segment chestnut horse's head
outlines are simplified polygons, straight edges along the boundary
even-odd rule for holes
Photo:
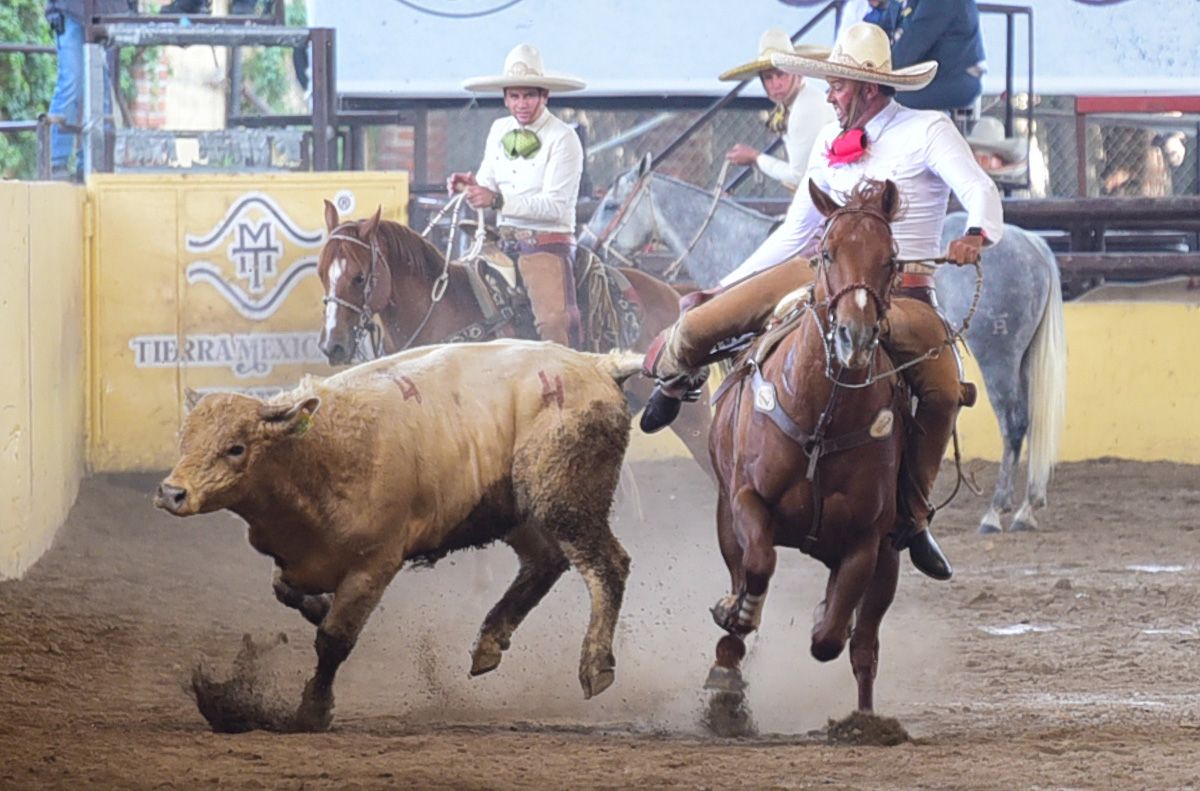
[[[333,366],[350,362],[357,348],[368,332],[373,316],[386,306],[391,296],[391,273],[381,254],[380,241],[377,237],[381,218],[381,206],[372,217],[362,220],[341,222],[336,209],[329,201],[325,201],[325,219],[329,235],[318,259],[318,272],[325,294],[325,320],[320,337],[320,347]]]
[[[899,190],[892,181],[866,181],[856,187],[843,206],[809,180],[809,189],[814,205],[826,218],[819,251],[820,261],[817,276],[818,287],[823,289],[826,308],[826,343],[842,366],[849,369],[865,368],[873,358],[879,340],[881,323],[890,301],[891,286],[896,272],[896,250],[890,225],[900,209]]]

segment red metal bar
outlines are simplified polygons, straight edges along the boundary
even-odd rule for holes
[[[1200,96],[1079,96],[1076,101],[1076,111],[1081,114],[1112,113],[1150,113],[1175,112],[1200,113]]]

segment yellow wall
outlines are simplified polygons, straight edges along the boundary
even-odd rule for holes
[[[67,184],[0,182],[0,393],[0,579],[21,575],[47,549],[75,499],[84,464],[84,189]]]
[[[1200,341],[1200,306],[1168,303],[1122,302],[1067,303],[1063,314],[1068,346],[1067,417],[1060,447],[1061,462],[1110,457],[1144,461],[1161,460],[1200,464],[1200,367],[1196,363]],[[980,387],[981,396],[976,406],[960,412],[959,431],[964,457],[999,461],[1002,449],[998,425],[985,394],[983,381],[973,358],[966,358],[967,378]],[[638,458],[659,458],[687,454],[683,446],[668,431],[648,437],[635,432],[631,455]]]
[[[97,176],[89,185],[95,206],[95,254],[90,265],[90,342],[89,463],[95,471],[158,470],[170,468],[176,457],[175,435],[182,418],[184,390],[238,389],[261,394],[293,385],[305,372],[330,373],[316,343],[323,322],[322,289],[314,267],[326,234],[323,199],[336,203],[344,219],[363,218],[382,205],[385,218],[404,222],[408,198],[406,173],[314,173],[310,174],[202,175],[177,174]]]

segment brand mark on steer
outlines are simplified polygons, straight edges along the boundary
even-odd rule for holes
[[[411,378],[407,376],[394,377],[394,380],[401,391],[405,401],[412,399],[416,400],[418,404],[422,404],[422,397],[417,387]]]
[[[553,401],[561,410],[564,400],[564,390],[560,376],[556,375],[553,378],[553,384],[544,371],[539,370],[538,375],[542,384],[542,396],[544,405],[549,405]]]

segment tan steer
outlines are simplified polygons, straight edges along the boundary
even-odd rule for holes
[[[489,343],[423,347],[366,363],[326,379],[306,378],[296,390],[265,401],[237,394],[207,394],[189,413],[180,432],[180,460],[159,487],[154,504],[180,517],[227,508],[248,521],[250,545],[276,560],[275,594],[317,626],[317,669],[306,686],[295,720],[298,729],[325,729],[332,719],[334,677],[390,581],[405,562],[433,562],[453,550],[504,540],[521,560],[517,577],[484,620],[473,652],[472,675],[494,670],[516,627],[571,564],[583,575],[591,595],[591,619],[582,647],[579,675],[586,698],[602,692],[614,681],[613,635],[628,572],[629,558],[609,529],[608,518],[629,434],[630,415],[619,384],[640,369],[640,354],[592,355],[549,343],[498,341]]]

